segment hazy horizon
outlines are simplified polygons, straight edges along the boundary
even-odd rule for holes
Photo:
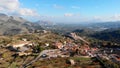
[[[18,16],[22,17],[31,21],[43,20],[58,23],[62,22],[63,23],[76,23],[91,22],[100,22],[115,21],[119,21],[120,19],[120,10],[119,8],[120,4],[120,0],[58,0],[60,1],[56,0],[1,0],[0,3],[0,13],[4,13],[9,15]]]

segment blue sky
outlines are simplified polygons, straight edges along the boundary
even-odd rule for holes
[[[24,7],[35,9],[41,14],[43,15],[47,14],[48,15],[53,15],[57,16],[68,12],[69,13],[79,13],[88,16],[103,15],[108,15],[113,14],[119,12],[120,12],[120,0],[30,0],[32,1],[28,0],[20,0],[21,4],[22,3]],[[55,7],[56,4],[56,9]]]
[[[61,22],[72,23],[77,22],[75,23],[88,22],[94,22],[98,21],[96,22],[103,21],[116,21],[120,20],[120,0],[4,0],[6,1],[5,4],[7,1],[12,2],[14,1],[14,5],[15,3],[19,4],[18,7],[14,7],[15,8],[17,9],[13,9],[13,6],[12,7],[12,12],[11,9],[5,9],[5,8],[3,9],[8,11],[5,13],[7,13],[15,15],[20,15],[30,20],[30,19],[35,20],[46,20],[56,22]],[[4,6],[6,5],[0,5],[0,7],[0,8]],[[2,0],[1,1],[1,3],[0,4],[2,3]]]

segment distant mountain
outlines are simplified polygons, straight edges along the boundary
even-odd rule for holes
[[[23,33],[27,33],[34,32],[34,30],[42,30],[43,28],[39,25],[35,23],[33,23],[22,18],[23,17],[9,16],[5,14],[0,13],[0,34],[5,35],[13,35]]]
[[[101,28],[105,29],[116,28],[120,28],[120,21],[115,21],[117,22],[106,22],[94,23],[88,24],[86,25],[92,28]]]
[[[86,28],[82,29],[77,29],[73,31],[71,31],[81,36],[87,36],[95,33],[97,31],[95,31],[91,29]]]
[[[40,20],[36,22],[34,22],[42,26],[50,26],[54,25],[54,23],[50,21],[44,21]]]
[[[90,36],[95,38],[98,39],[108,41],[119,43],[120,43],[120,29],[115,29],[117,30],[113,29],[109,29],[107,30],[93,34]]]
[[[36,22],[33,23],[39,24],[39,25],[43,28],[47,30],[50,29],[54,28],[55,23],[54,23],[50,21],[46,21],[40,20]]]

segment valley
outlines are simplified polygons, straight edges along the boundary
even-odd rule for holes
[[[47,21],[43,21],[31,22],[21,17],[11,16],[6,15],[1,13],[0,16],[0,64],[0,68],[119,68],[120,60],[119,61],[120,55],[119,56],[120,46],[120,42],[119,44],[120,36],[120,22],[109,22],[109,24],[106,22],[97,23],[89,24],[70,24],[54,23]]]

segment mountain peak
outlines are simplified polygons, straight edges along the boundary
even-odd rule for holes
[[[8,16],[6,14],[2,13],[0,13],[0,16]]]
[[[24,23],[28,21],[26,20],[21,17],[13,16],[13,19],[22,23]]]
[[[0,14],[0,33],[6,35],[13,35],[22,33],[27,32],[27,33],[34,32],[34,30],[42,30],[41,26],[40,25],[36,25],[36,23],[33,23],[28,21],[21,17],[13,16],[8,16],[4,14]]]
[[[3,21],[7,21],[9,18],[6,14],[0,13],[0,20]]]
[[[50,21],[46,21],[40,20],[35,23],[45,26],[52,25],[54,25],[54,23]]]

